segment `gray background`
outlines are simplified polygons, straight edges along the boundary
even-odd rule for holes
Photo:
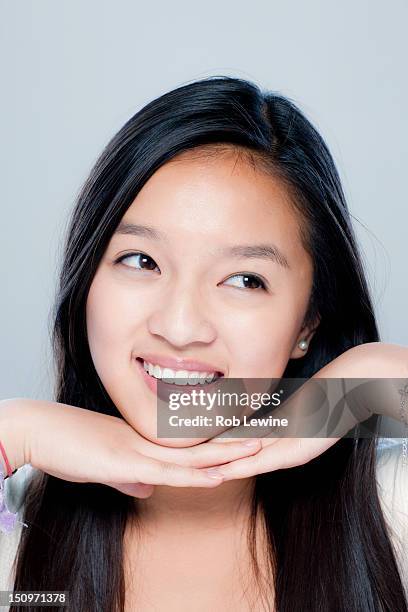
[[[363,252],[383,341],[408,345],[407,238],[408,219],[406,189],[408,125],[407,52],[406,32],[408,12],[406,1],[271,1],[267,2],[227,1],[142,3],[128,0],[4,0],[0,4],[1,109],[0,120],[1,164],[0,299],[0,397],[27,397],[50,399],[52,370],[49,347],[50,309],[53,302],[62,240],[68,216],[78,190],[101,149],[126,120],[150,100],[176,86],[210,75],[223,74],[246,78],[292,98],[320,130],[336,160]]]

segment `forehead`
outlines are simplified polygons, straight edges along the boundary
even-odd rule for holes
[[[172,239],[202,246],[205,242],[208,248],[217,243],[228,245],[236,243],[273,242],[293,260],[306,255],[300,240],[300,219],[284,183],[279,179],[251,164],[248,159],[230,152],[205,157],[185,152],[159,168],[145,184],[123,217],[122,221],[153,226]]]

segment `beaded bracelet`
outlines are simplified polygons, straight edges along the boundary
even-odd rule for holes
[[[4,487],[4,480],[8,477],[12,476],[17,470],[12,471],[5,450],[0,440],[0,450],[3,456],[7,472],[7,474],[3,474],[3,470],[0,463],[0,530],[4,533],[10,533],[16,526],[18,522],[26,527],[26,524],[21,522],[17,518],[18,513],[11,512],[7,507],[5,502]]]

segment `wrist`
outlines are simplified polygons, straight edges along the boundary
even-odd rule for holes
[[[22,398],[0,400],[0,438],[8,460],[12,472],[29,462],[25,426],[25,417],[28,399]],[[7,475],[7,467],[2,453],[0,451],[0,466],[4,475]]]
[[[360,375],[364,377],[377,378],[376,382],[373,386],[375,393],[371,393],[371,404],[375,413],[381,416],[389,417],[405,424],[407,423],[408,407],[403,402],[403,397],[408,379],[408,347],[391,343],[379,342],[374,342],[357,346],[352,349],[355,359],[356,367],[361,369]]]

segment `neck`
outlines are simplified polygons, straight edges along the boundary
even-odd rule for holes
[[[174,487],[161,485],[155,487],[153,494],[149,498],[136,500],[139,517],[142,523],[158,526],[174,528],[176,523],[185,529],[208,528],[234,523],[238,517],[249,516],[251,511],[251,504],[255,481],[255,478],[244,478],[225,482],[212,489]]]

